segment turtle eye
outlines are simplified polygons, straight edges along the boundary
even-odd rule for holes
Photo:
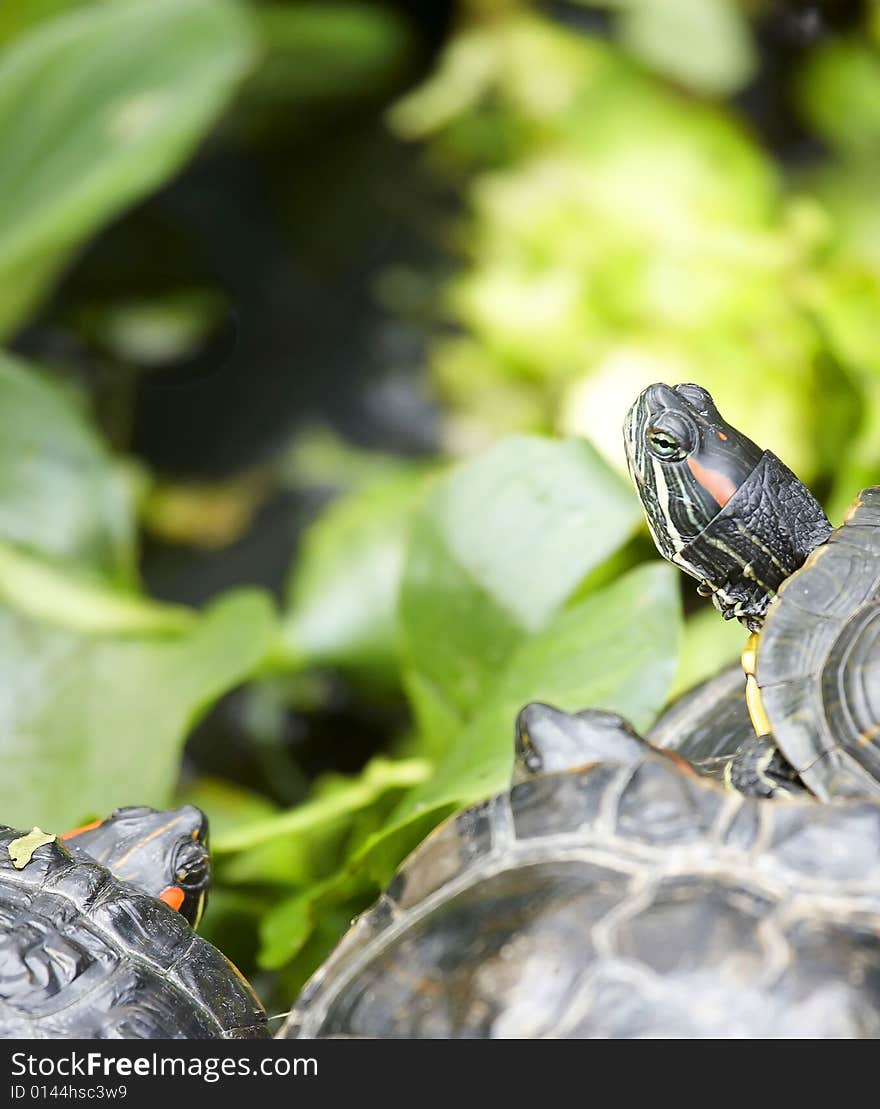
[[[651,451],[659,458],[665,460],[671,460],[677,457],[683,457],[681,446],[676,439],[664,431],[651,429],[648,434],[648,441]]]
[[[187,840],[179,848],[174,859],[174,878],[176,883],[185,889],[198,889],[206,886],[210,877],[210,867],[208,854],[203,845],[197,841]]]
[[[657,458],[663,461],[679,461],[685,458],[696,445],[697,436],[691,423],[683,414],[673,411],[664,411],[647,427],[646,436],[648,449]]]

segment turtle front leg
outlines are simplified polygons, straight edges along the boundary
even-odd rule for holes
[[[755,734],[755,738],[745,741],[726,764],[723,777],[726,786],[750,796],[769,797],[781,795],[803,794],[807,792],[797,772],[780,751],[772,735],[772,728],[764,706],[756,674],[759,634],[754,632],[747,639],[741,658],[746,680],[746,703]]]
[[[756,674],[758,642],[758,633],[752,632],[749,636],[743,649],[741,658],[743,670],[746,678],[746,700],[748,711],[757,737],[772,736],[772,728],[764,707]]]

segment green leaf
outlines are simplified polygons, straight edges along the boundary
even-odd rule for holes
[[[355,896],[365,884],[346,872],[342,872],[314,885],[308,889],[278,902],[260,923],[260,946],[258,960],[260,966],[267,969],[279,969],[297,955],[312,935],[325,904],[335,907]],[[349,912],[347,919],[352,919]]]
[[[30,832],[19,837],[9,843],[7,849],[9,857],[15,869],[23,869],[30,861],[35,850],[56,840],[56,835],[43,832],[40,828],[35,826]]]
[[[310,833],[371,804],[388,790],[414,786],[430,774],[430,766],[423,758],[393,761],[376,757],[358,778],[338,784],[294,809],[230,831],[214,839],[211,849],[219,856],[235,852],[247,851],[280,838]]]
[[[212,777],[201,777],[178,793],[176,800],[178,804],[192,804],[202,809],[209,817],[212,848],[214,838],[220,836],[245,824],[252,823],[274,815],[279,807],[261,794],[243,788],[232,782]]]
[[[679,664],[675,679],[669,695],[670,700],[707,678],[717,673],[726,665],[735,661],[740,657],[745,644],[747,633],[738,621],[727,621],[710,605],[697,612],[686,621]]]
[[[66,11],[93,3],[95,0],[29,0],[26,4],[3,5],[0,9],[0,44],[4,44],[25,32],[36,24]]]
[[[182,742],[198,714],[222,693],[246,678],[265,657],[276,627],[268,597],[256,591],[241,591],[219,600],[185,630],[165,633],[93,634],[36,618],[6,602],[0,608],[0,758],[5,771],[0,779],[0,808],[7,823],[62,828],[126,804],[166,805],[177,777]]]
[[[239,7],[224,0],[119,0],[88,7],[46,22],[8,46],[0,59],[0,288],[0,332],[8,333],[24,316],[57,273],[77,243],[162,182],[179,167],[218,114],[251,59],[250,28]]]
[[[313,2],[259,4],[256,8],[257,27],[264,44],[265,56],[244,89],[245,98],[261,105],[331,99],[350,96],[362,97],[398,71],[410,45],[406,24],[391,9],[335,0]]]
[[[646,728],[663,704],[676,667],[680,626],[677,573],[666,565],[651,563],[635,570],[561,614],[554,622],[511,656],[492,687],[484,692],[483,705],[457,739],[428,781],[405,796],[395,812],[389,830],[427,811],[466,804],[508,787],[514,751],[514,720],[520,707],[531,700],[547,702],[570,712],[593,706],[622,713],[638,729]]]
[[[351,670],[371,681],[387,684],[397,678],[397,603],[411,516],[424,487],[423,473],[406,471],[396,473],[333,503],[307,532],[289,584],[289,609],[283,625],[284,639],[295,656],[302,656],[312,665],[331,665]]]
[[[830,143],[846,152],[871,154],[876,151],[880,142],[880,60],[876,46],[859,39],[826,42],[813,53],[799,75],[796,87],[796,93],[801,109],[817,132]]]
[[[215,842],[241,829],[279,814],[279,807],[260,794],[242,788],[231,782],[213,778],[202,778],[190,783],[176,794],[175,803],[196,805],[205,812],[209,821],[214,870],[214,888],[228,889],[238,886],[259,884],[264,887],[270,883],[305,884],[313,880],[315,873],[320,874],[327,851],[315,849],[315,837],[288,837],[265,842],[238,853],[222,856],[213,850]],[[329,865],[335,865],[335,858]]]
[[[483,703],[487,690],[521,642],[547,626],[584,577],[627,539],[640,518],[637,501],[626,483],[605,465],[584,440],[554,441],[531,437],[511,437],[448,474],[431,489],[415,519],[402,589],[400,611],[406,661],[416,686],[447,702],[446,720],[464,720]]]
[[[757,64],[747,19],[735,0],[627,0],[618,21],[620,37],[626,48],[656,71],[699,92],[722,96],[735,92],[751,78]]]
[[[18,552],[6,544],[0,543],[0,600],[22,614],[58,627],[90,635],[120,635],[164,633],[188,629],[194,621],[194,614],[183,606],[164,605],[133,594],[114,592],[94,582],[84,581]]]
[[[0,537],[57,561],[84,564],[116,581],[128,581],[134,573],[134,534],[132,510],[121,476],[86,416],[74,404],[71,395],[16,359],[0,353]]]

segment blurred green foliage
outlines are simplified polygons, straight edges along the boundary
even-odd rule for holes
[[[178,167],[216,115],[251,59],[252,41],[239,8],[222,0],[155,0],[151,4],[120,2],[94,5],[43,25],[31,34],[9,43],[0,62],[0,186],[4,199],[0,225],[0,333],[8,334],[41,295],[77,243],[128,204],[163,181]]]
[[[620,419],[639,388],[655,380],[697,380],[712,391],[726,416],[813,483],[834,515],[880,471],[880,76],[878,16],[805,52],[790,92],[806,132],[822,140],[823,158],[785,166],[751,131],[729,99],[749,85],[760,62],[754,27],[764,8],[721,0],[581,4],[611,13],[610,37],[565,27],[535,4],[471,0],[431,75],[392,106],[387,123],[402,141],[421,143],[431,174],[458,197],[436,272],[388,275],[379,293],[403,318],[415,308],[441,416],[441,456],[414,463],[312,436],[220,486],[175,485],[115,451],[70,375],[0,355],[0,731],[2,820],[60,828],[122,804],[191,799],[205,808],[212,822],[218,886],[205,926],[279,1006],[287,1003],[357,910],[367,905],[410,848],[446,813],[503,787],[510,776],[514,715],[528,699],[618,710],[644,729],[669,697],[737,655],[743,634],[704,609],[682,620],[677,575],[652,557],[635,497],[622,474]],[[408,62],[412,38],[403,19],[377,4],[208,0],[43,0],[0,13],[0,331],[10,337],[27,322],[88,238],[175,174],[199,146],[318,126],[313,108],[389,87]],[[359,774],[323,774],[295,807],[209,774],[180,776],[183,746],[196,721],[226,692],[244,684],[252,739],[280,779],[306,780],[280,738],[284,720],[325,697],[339,680],[404,717]],[[200,612],[147,597],[138,579],[138,529],[222,545],[240,536],[271,489],[325,484],[348,490],[318,515],[303,539],[279,603],[255,588],[225,593]],[[185,278],[153,298],[96,305],[77,320],[82,332],[134,373],[156,369],[197,347],[224,310],[214,293]]]
[[[432,357],[437,385],[453,410],[447,432],[451,447],[470,449],[508,430],[555,427],[588,435],[614,464],[622,466],[619,422],[635,391],[654,380],[698,380],[712,391],[731,420],[774,448],[807,480],[819,476],[816,364],[839,355],[830,348],[809,287],[835,279],[828,248],[834,237],[829,211],[802,187],[787,184],[778,168],[730,112],[683,94],[645,73],[605,42],[574,34],[521,13],[494,26],[478,26],[448,54],[432,84],[399,103],[391,119],[406,135],[432,135],[437,157],[453,170],[467,159],[469,206],[459,233],[464,264],[445,290],[445,308],[458,333],[437,340]],[[470,101],[461,104],[461,88],[474,87],[473,71],[483,76]],[[505,149],[480,141],[482,134],[507,136]]]

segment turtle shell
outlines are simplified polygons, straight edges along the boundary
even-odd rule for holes
[[[692,762],[717,761],[720,767],[755,735],[745,697],[745,677],[740,663],[735,663],[684,693],[668,706],[646,734],[646,739],[655,746],[676,751]]]
[[[0,1035],[4,1038],[202,1038],[267,1036],[266,1015],[245,979],[219,951],[195,933],[179,913],[115,877],[100,863],[75,856],[58,840],[38,848],[23,869],[14,868],[7,848],[22,832],[0,826]]]
[[[634,765],[604,764],[534,779],[446,821],[415,851],[375,906],[358,919],[305,989],[280,1035],[393,1037],[880,1036],[880,804],[864,801],[822,807],[811,801],[761,801],[725,791],[656,755]]]
[[[845,523],[810,554],[802,568],[785,581],[768,612],[758,643],[756,678],[776,742],[811,790],[822,800],[845,795],[880,795],[880,486],[863,490],[848,512]]]

